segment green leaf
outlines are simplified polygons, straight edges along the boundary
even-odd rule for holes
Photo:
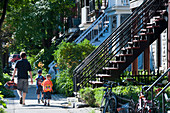
[[[0,100],[0,104],[2,104],[4,108],[7,108],[6,103],[4,101]]]

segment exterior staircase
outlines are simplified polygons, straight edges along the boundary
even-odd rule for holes
[[[108,13],[104,13],[100,15],[96,20],[97,21],[95,21],[82,33],[81,34],[74,42],[79,43],[83,41],[84,39],[88,39],[89,40],[91,44],[96,45],[96,46],[103,42],[105,40],[109,33],[108,32],[109,24],[108,17]]]
[[[142,53],[145,49],[149,47],[167,27],[167,23],[168,19],[167,14],[167,4],[168,0],[146,0],[135,10],[133,12],[116,30],[109,35],[109,37],[104,40],[93,52],[80,63],[74,71],[74,91],[78,92],[77,91],[81,88],[86,86],[90,86],[90,84],[103,84],[104,80],[108,79],[112,80],[119,79],[120,74]],[[98,19],[98,21],[92,24],[90,28],[86,30],[86,32],[81,34],[75,41],[77,43],[81,42],[85,37],[91,40],[92,44],[103,40],[100,40],[103,35],[105,35],[108,27],[107,18],[107,13],[103,13]],[[106,26],[100,30],[104,32],[98,32],[94,29],[101,26]],[[96,33],[95,37],[91,37],[92,33]]]

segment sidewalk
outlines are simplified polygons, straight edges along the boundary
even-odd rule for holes
[[[28,93],[26,97],[26,102],[25,100],[26,105],[24,106],[19,104],[19,98],[16,91],[14,91],[14,92],[16,96],[15,98],[7,98],[7,113],[90,113],[96,108],[89,108],[91,107],[83,108],[73,108],[67,104],[67,98],[62,95],[58,94],[56,95],[52,95],[51,104],[51,106],[44,106],[43,103],[39,104],[38,103],[37,98],[35,93],[36,89],[35,84],[34,85],[30,85],[29,88]],[[94,113],[98,113],[100,112],[96,112]]]

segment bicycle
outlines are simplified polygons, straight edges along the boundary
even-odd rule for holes
[[[160,108],[160,102],[156,100],[155,99],[152,106],[152,101],[148,100],[147,97],[148,99],[148,94],[143,95],[145,94],[143,93],[147,88],[148,90],[149,86],[144,86],[143,85],[142,90],[139,95],[139,99],[138,102],[140,102],[136,104],[136,107],[135,112],[138,113],[159,113],[160,111],[159,112]]]
[[[116,96],[112,91],[112,87],[117,84],[114,82],[109,81],[109,82],[106,83],[108,84],[103,85],[107,88],[103,90],[105,91],[105,92],[103,96],[100,109],[102,113],[106,113],[107,112],[112,113],[116,113],[117,111],[117,100]]]
[[[114,93],[112,92],[112,88],[113,86],[117,86],[118,83],[112,81],[108,81],[107,84],[103,85],[107,88],[103,90],[106,92],[104,93],[103,98],[102,100],[100,109],[102,113],[107,113],[105,112],[112,113],[117,113],[119,111],[126,110],[122,112],[126,113],[134,113],[135,109],[133,108],[135,108],[135,104],[133,100],[134,99],[129,99],[119,96],[118,96]],[[125,104],[120,103],[120,100],[126,101],[128,102],[128,106],[127,103]],[[121,107],[123,106],[126,106],[126,108]]]

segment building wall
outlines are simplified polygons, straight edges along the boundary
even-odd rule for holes
[[[165,71],[167,68],[167,28],[161,35],[161,67],[159,69],[163,71]],[[154,65],[154,68],[157,69],[158,69],[157,62],[157,41],[154,41],[151,47],[152,51],[152,53],[151,53],[153,56],[152,61]]]
[[[167,63],[168,59],[167,58],[167,28],[161,35],[162,42],[161,45],[162,45],[161,50],[161,59],[162,57],[161,62],[161,66],[162,70],[166,70],[168,68]]]

